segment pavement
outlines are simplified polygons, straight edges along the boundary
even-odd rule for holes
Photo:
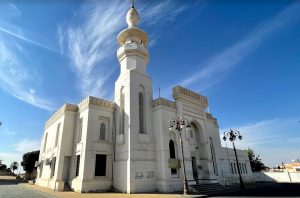
[[[65,192],[59,192],[50,190],[50,189],[22,182],[21,180],[16,180],[15,177],[5,176],[7,177],[0,176],[0,198],[54,198],[100,198],[98,197],[105,198],[168,198],[191,197],[300,197],[300,183],[255,183],[246,185],[246,190],[239,190],[239,188],[234,188],[228,191],[224,191],[216,193],[213,195],[202,195],[196,194],[185,196],[181,194],[177,193],[171,194],[136,194],[114,193],[87,193]]]
[[[300,183],[256,183],[251,186],[246,187],[246,190],[241,190],[224,193],[216,195],[217,194],[208,197],[212,197],[241,197],[300,197]]]
[[[100,198],[98,197],[105,198],[169,198],[192,197],[203,197],[200,195],[194,195],[184,196],[181,194],[136,194],[114,193],[86,193],[66,192],[68,191],[60,192],[54,191],[47,188],[42,187],[25,183],[20,180],[16,180],[15,177],[11,177],[7,176],[7,177],[0,176],[0,198],[55,198],[53,197],[60,198]]]

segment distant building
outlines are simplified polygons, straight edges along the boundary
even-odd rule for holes
[[[290,172],[300,172],[300,162],[294,162],[290,163],[284,163],[279,167],[285,171]]]
[[[219,129],[217,121],[211,114],[206,112],[208,101],[206,97],[180,86],[173,87],[173,101],[162,98],[152,99],[152,82],[146,71],[148,60],[148,38],[147,33],[137,27],[139,17],[136,9],[132,8],[128,11],[126,19],[129,26],[118,35],[119,48],[117,52],[117,56],[120,63],[120,75],[115,84],[115,90],[114,101],[109,101],[89,96],[78,104],[65,104],[46,122],[40,150],[40,157],[38,163],[38,176],[35,184],[60,191],[67,186],[78,192],[105,191],[113,188],[119,191],[128,193],[157,191],[168,192],[183,190],[183,180],[180,150],[179,146],[178,135],[175,131],[169,131],[168,127],[170,118],[180,116],[190,120],[192,128],[189,132],[183,131],[183,142],[187,176],[190,184],[198,182],[219,183],[224,184],[228,177],[238,180],[237,166],[232,149],[222,148],[220,140]],[[252,172],[246,151],[237,150],[243,179],[247,181],[252,181]]]

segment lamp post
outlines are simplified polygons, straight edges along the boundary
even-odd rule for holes
[[[187,180],[185,168],[185,164],[183,148],[183,144],[182,139],[181,132],[184,127],[188,129],[189,128],[191,127],[188,120],[184,118],[180,117],[176,118],[171,118],[169,122],[169,128],[170,130],[174,129],[178,131],[179,133],[179,137],[181,153],[182,161],[183,172],[184,180],[183,182],[184,186],[184,195],[188,195],[189,193],[188,185]]]
[[[237,166],[239,176],[240,184],[240,189],[245,189],[243,181],[241,175],[238,159],[235,146],[234,142],[236,139],[237,137],[240,140],[242,140],[242,137],[239,131],[230,129],[229,131],[225,131],[224,133],[223,140],[226,141],[228,139],[232,142],[235,155]]]

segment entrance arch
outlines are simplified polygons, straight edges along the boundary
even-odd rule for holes
[[[190,149],[192,162],[193,176],[195,180],[200,179],[209,179],[209,171],[208,158],[206,146],[206,142],[204,131],[201,125],[197,121],[193,120],[190,124],[191,124],[190,133],[189,135],[190,139]]]

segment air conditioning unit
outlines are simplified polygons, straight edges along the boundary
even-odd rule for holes
[[[34,168],[35,167],[39,167],[41,164],[41,162],[37,161],[36,160]]]
[[[47,165],[51,165],[51,160],[48,158],[46,158],[45,163]]]

